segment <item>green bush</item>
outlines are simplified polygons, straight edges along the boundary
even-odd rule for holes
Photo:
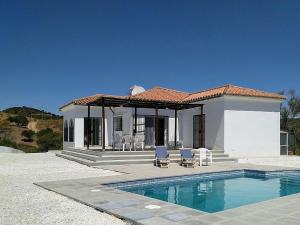
[[[32,141],[33,135],[36,133],[34,131],[30,130],[25,130],[22,132],[22,136],[26,138],[26,140],[31,141]]]
[[[39,152],[39,149],[36,147],[28,145],[22,144],[18,144],[18,149],[19,149],[26,153],[35,153]]]
[[[12,116],[8,118],[9,121],[13,123],[16,123],[17,126],[25,127],[27,126],[29,122],[27,118],[24,116],[19,115],[15,116]]]
[[[0,146],[4,146],[13,148],[18,149],[18,147],[16,143],[16,142],[10,140],[6,138],[2,138],[4,139],[0,139]]]
[[[62,135],[53,131],[52,129],[48,128],[43,130],[42,130],[37,133],[37,142],[40,151],[57,150],[62,149]]]

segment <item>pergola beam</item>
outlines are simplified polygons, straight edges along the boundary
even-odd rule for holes
[[[155,108],[155,145],[158,146],[158,108]]]
[[[179,110],[195,108],[195,107],[199,107],[204,104],[179,103],[175,102],[150,101],[142,100],[140,100],[124,99],[120,98],[102,97],[101,101],[99,100],[93,102],[94,107],[95,106],[100,106],[104,103],[107,107],[118,107],[123,106],[121,107],[138,108],[149,108],[168,109],[175,110],[175,109]]]
[[[87,149],[89,149],[91,136],[91,130],[90,123],[91,125],[90,120],[90,104],[88,104],[88,114],[87,129]]]
[[[203,109],[203,104],[200,109],[201,110],[200,123],[201,123],[200,126],[201,131],[200,144],[203,149],[205,146],[205,124],[204,126],[205,121],[205,117]]]
[[[177,143],[177,109],[175,109],[175,122],[174,137],[174,149],[176,149]]]
[[[134,124],[135,122],[134,127],[134,137],[136,135],[137,131],[137,107],[135,107],[134,110],[135,110],[134,115]]]
[[[105,129],[106,131],[105,126],[105,109],[104,100],[102,103],[102,150],[105,150],[105,137],[106,135],[105,132],[106,134]]]

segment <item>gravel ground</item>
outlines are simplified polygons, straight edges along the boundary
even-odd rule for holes
[[[33,184],[33,182],[37,182],[68,179],[103,176],[118,175],[118,173],[106,170],[90,168],[55,156],[54,152],[48,152],[50,153],[26,154],[0,153],[0,224],[3,225],[60,225],[64,224],[85,225],[93,225],[97,224],[106,225],[125,225],[126,223],[112,216],[95,210],[89,207],[57,194],[43,189]]]

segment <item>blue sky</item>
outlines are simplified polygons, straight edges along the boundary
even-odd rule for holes
[[[157,85],[191,92],[228,83],[271,91],[293,88],[300,92],[300,1],[223,0],[193,1],[160,0],[156,1],[92,0],[87,1],[45,0],[0,0],[0,109],[12,106],[33,106],[57,113],[59,106],[74,98],[97,93],[105,93],[121,95],[127,94],[130,86],[137,84],[149,88]]]

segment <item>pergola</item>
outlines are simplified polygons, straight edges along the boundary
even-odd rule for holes
[[[203,104],[196,104],[176,102],[166,101],[148,100],[136,99],[121,97],[108,96],[104,96],[91,103],[86,104],[88,108],[88,119],[87,142],[87,149],[89,149],[90,143],[91,128],[90,127],[90,106],[98,106],[102,107],[102,149],[105,150],[105,107],[123,107],[134,108],[134,116],[135,126],[133,131],[133,135],[135,135],[137,131],[137,109],[142,108],[155,109],[155,145],[157,145],[158,136],[158,127],[159,109],[165,109],[174,110],[175,121],[174,138],[174,146],[177,147],[177,114],[178,110],[190,109],[193,108],[200,107],[201,122],[200,127],[201,131],[200,139],[201,147],[204,147],[204,142],[205,136],[204,138],[205,128],[204,123]]]

